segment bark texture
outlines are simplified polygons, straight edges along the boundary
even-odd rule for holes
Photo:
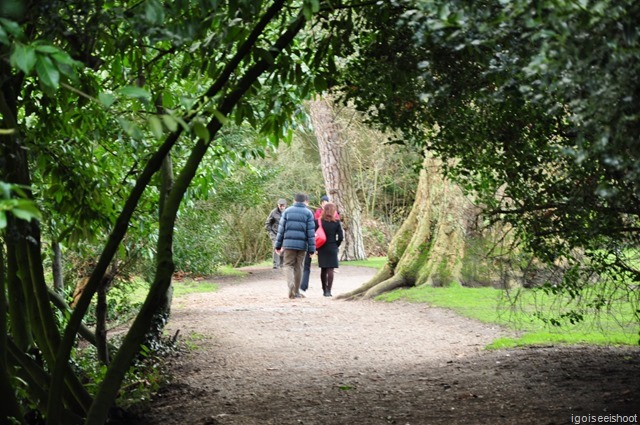
[[[348,141],[343,138],[340,124],[337,121],[330,99],[326,97],[310,101],[310,114],[318,144],[326,192],[330,199],[338,206],[345,235],[344,242],[340,250],[340,260],[344,261],[355,260],[361,260],[366,258],[362,234],[361,215],[361,208],[359,204],[352,180],[352,172],[349,166],[350,162]]]
[[[53,258],[52,265],[53,281],[55,290],[61,293],[64,291],[63,266],[62,268],[62,253],[61,249],[60,244],[57,240],[53,240],[52,243]]]
[[[446,285],[453,281],[460,281],[461,267],[465,249],[465,237],[469,222],[474,215],[474,205],[465,198],[460,188],[443,177],[441,162],[426,155],[421,174],[414,204],[409,215],[392,240],[388,252],[388,262],[380,272],[361,287],[340,297],[348,299],[374,297],[392,289],[422,285]]]

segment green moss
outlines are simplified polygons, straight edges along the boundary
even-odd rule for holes
[[[446,258],[442,258],[432,278],[433,278],[434,286],[446,286],[450,284],[453,280],[453,274],[451,269]]]

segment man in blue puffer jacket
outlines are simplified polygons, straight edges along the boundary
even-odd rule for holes
[[[284,251],[284,265],[287,275],[287,281],[289,289],[289,298],[303,298],[299,292],[300,284],[305,259],[307,252],[311,257],[315,252],[315,226],[313,214],[304,203],[307,198],[305,194],[299,193],[294,198],[295,202],[292,206],[287,208],[282,214],[279,224],[275,243],[274,245],[276,253],[279,255]]]

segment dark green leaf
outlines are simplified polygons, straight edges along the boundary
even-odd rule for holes
[[[61,53],[59,49],[54,46],[48,45],[35,45],[35,50],[38,52],[46,54]]]
[[[41,55],[37,55],[36,71],[42,83],[46,86],[53,89],[57,89],[59,86],[60,73],[51,60],[48,56]]]
[[[99,101],[106,107],[108,108],[115,102],[116,98],[115,96],[110,93],[99,93],[98,96]]]
[[[5,29],[7,33],[12,35],[13,37],[17,38],[21,37],[22,33],[22,31],[19,25],[19,24],[14,21],[4,18],[0,17],[0,26]]]
[[[163,128],[161,120],[156,116],[150,116],[149,119],[149,124],[152,132],[157,139],[159,139],[163,137]]]
[[[7,45],[9,44],[9,39],[5,30],[1,25],[0,28],[0,43]]]
[[[207,128],[203,123],[199,122],[194,122],[193,125],[193,130],[197,137],[207,142],[210,140],[210,134]]]
[[[36,64],[37,59],[35,51],[31,46],[25,45],[17,42],[14,46],[13,51],[10,58],[10,62],[13,66],[17,67],[26,74],[29,74]]]
[[[151,94],[146,90],[140,87],[134,86],[126,86],[118,90],[118,93],[126,97],[134,98],[142,100],[148,100],[151,98]]]
[[[155,0],[147,0],[145,4],[145,18],[150,22],[154,24],[159,25],[163,23],[165,15],[162,5],[159,1]]]
[[[164,123],[164,124],[169,130],[173,132],[177,130],[178,126],[178,122],[177,121],[173,116],[169,115],[162,115],[161,118]]]

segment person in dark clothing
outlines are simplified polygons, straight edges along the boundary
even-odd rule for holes
[[[340,221],[337,217],[337,209],[335,204],[329,202],[324,205],[322,214],[316,224],[316,228],[321,224],[327,237],[327,241],[322,247],[318,249],[318,266],[321,270],[320,277],[324,296],[328,297],[332,296],[331,292],[334,278],[334,269],[339,268],[338,259],[338,255],[339,247],[343,240],[344,236],[342,226]]]
[[[304,292],[308,289],[309,283],[311,264],[311,255],[306,255],[303,267],[303,272],[300,284],[300,290]],[[310,211],[314,211],[309,207],[309,198],[307,195],[306,199],[305,204]]]
[[[272,247],[274,247],[275,241],[277,235],[278,229],[279,224],[282,213],[287,207],[287,203],[285,199],[279,199],[276,208],[273,209],[265,221],[264,226],[268,233],[269,237],[272,242]],[[273,250],[273,269],[282,268],[283,266],[283,256],[277,254]]]
[[[308,289],[309,283],[311,264],[311,257],[307,256],[304,263],[302,280],[300,286],[300,291],[305,291]],[[322,214],[324,205],[326,205],[329,201],[329,197],[326,195],[322,195],[320,199],[320,208],[317,208],[314,212],[314,218],[316,221],[316,229],[317,227],[317,222]],[[340,217],[338,212],[336,210],[336,218],[339,219]]]
[[[276,252],[279,256],[284,250],[284,265],[287,270],[287,281],[289,289],[289,298],[301,298],[302,296],[299,291],[304,262],[306,254],[313,255],[315,252],[315,228],[313,214],[305,205],[306,195],[300,193],[295,195],[295,203],[283,212],[278,228],[276,239],[274,246]]]

